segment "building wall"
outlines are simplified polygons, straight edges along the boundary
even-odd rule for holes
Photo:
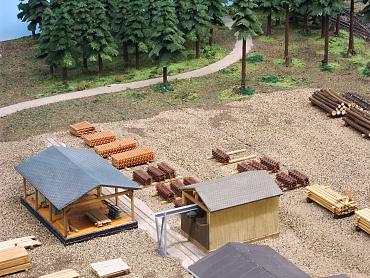
[[[248,242],[256,240],[279,233],[279,221],[278,217],[279,197],[275,197],[267,199],[211,213],[210,218],[210,236],[209,240],[210,246],[210,250],[215,250],[229,242]]]

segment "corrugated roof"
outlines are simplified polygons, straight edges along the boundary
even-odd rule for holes
[[[56,208],[60,210],[67,206],[98,186],[116,187],[126,189],[140,189],[140,187],[106,161],[91,150],[75,148],[69,148],[52,146],[35,155],[16,166],[16,170],[25,178],[51,202]]]
[[[207,207],[211,212],[220,210],[268,198],[281,195],[282,192],[270,175],[265,171],[250,171],[204,182],[187,186],[184,189],[195,189]]]
[[[285,258],[268,246],[262,245],[235,243],[228,243],[214,252],[188,267],[190,272],[197,278],[283,278],[309,278],[310,276],[301,270]]]
[[[328,278],[350,278],[348,275],[344,274],[340,274],[338,275],[331,276],[329,277],[325,277]]]

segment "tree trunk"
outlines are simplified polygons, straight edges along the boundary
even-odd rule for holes
[[[335,28],[334,35],[337,36],[339,35],[340,25],[340,14],[337,14]]]
[[[163,67],[163,83],[168,83],[168,77],[167,66],[165,67]]]
[[[303,26],[304,30],[304,31],[307,35],[308,31],[308,15],[307,12],[304,16],[304,28]]]
[[[324,33],[325,39],[324,54],[324,58],[322,62],[323,65],[327,65],[328,63],[329,57],[329,15],[326,15],[324,18]]]
[[[102,75],[104,70],[103,67],[103,61],[100,54],[98,56],[99,73],[101,75]]]
[[[267,36],[271,36],[272,32],[272,16],[270,13],[267,17],[267,27],[266,34]]]
[[[199,59],[200,57],[200,36],[198,33],[196,36],[196,59]]]
[[[135,61],[136,69],[139,70],[140,68],[140,52],[139,45],[136,45],[135,50]]]
[[[88,62],[87,57],[83,57],[83,66],[86,71],[88,68]]]
[[[289,5],[285,5],[285,50],[284,54],[285,64],[286,67],[289,67],[290,63],[289,50]]]
[[[243,38],[242,56],[242,75],[241,84],[241,88],[245,88],[246,84],[246,39]]]
[[[214,29],[212,28],[211,27],[210,32],[209,36],[210,34],[209,39],[209,45],[212,46],[213,44],[213,39]]]
[[[35,38],[36,36],[36,31],[34,30],[32,30],[32,38]]]
[[[280,17],[279,17],[275,19],[275,26],[279,26],[280,24]]]
[[[63,67],[62,70],[63,81],[65,84],[68,80],[68,72],[67,68]]]
[[[324,38],[325,34],[325,16],[322,16],[321,21],[321,38]]]
[[[351,0],[350,5],[350,19],[349,36],[349,41],[348,54],[353,55],[355,55],[356,54],[354,46],[354,0]]]
[[[128,63],[129,62],[129,58],[128,47],[126,44],[123,44],[123,56],[124,62]]]
[[[50,65],[50,73],[53,77],[54,73],[54,66],[52,65]]]

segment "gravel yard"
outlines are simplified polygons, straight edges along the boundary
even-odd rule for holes
[[[369,140],[365,140],[354,130],[341,126],[341,120],[326,117],[325,113],[309,104],[308,97],[314,90],[307,89],[287,92],[278,92],[271,94],[259,94],[246,101],[230,103],[221,108],[205,110],[201,109],[187,109],[163,112],[153,118],[97,125],[103,130],[111,129],[119,136],[133,136],[143,145],[151,146],[156,150],[158,161],[165,161],[176,168],[181,176],[194,176],[201,180],[206,180],[232,174],[236,165],[219,167],[213,160],[206,160],[212,147],[219,147],[228,150],[247,148],[246,154],[267,155],[281,162],[284,169],[296,168],[309,176],[313,182],[329,185],[340,192],[351,190],[361,209],[370,206],[370,190],[368,185],[370,176],[369,160],[370,156]],[[143,231],[135,230],[70,246],[65,248],[19,203],[18,199],[21,194],[21,178],[14,170],[15,165],[45,147],[45,139],[51,136],[71,146],[83,147],[82,140],[71,136],[66,132],[42,135],[18,142],[1,142],[2,155],[0,159],[0,170],[2,174],[0,201],[3,209],[0,236],[0,240],[34,234],[44,245],[31,251],[33,267],[28,274],[20,273],[13,277],[37,277],[48,272],[72,267],[87,277],[92,277],[88,263],[121,256],[133,269],[129,277],[189,277],[178,262],[170,258],[163,259],[157,255],[155,243]],[[330,213],[317,205],[305,203],[305,189],[299,189],[282,195],[280,212],[281,234],[277,237],[263,241],[315,278],[347,272],[352,278],[366,278],[370,276],[370,237],[364,233],[355,231],[353,217],[335,220]],[[157,212],[173,205],[160,205],[160,197],[152,197],[155,188],[146,188],[135,194]],[[179,218],[173,218],[170,223],[174,229],[179,229]]]

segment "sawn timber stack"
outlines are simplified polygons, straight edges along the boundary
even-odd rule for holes
[[[126,139],[118,140],[114,141],[106,144],[100,145],[94,147],[95,152],[104,158],[111,156],[113,154],[119,153],[135,149],[138,145],[136,140],[132,138],[124,138]]]
[[[120,169],[147,163],[152,161],[155,159],[155,155],[153,150],[151,148],[147,147],[143,147],[121,153],[115,154],[112,155],[112,163],[116,168]]]
[[[364,231],[370,235],[370,210],[369,208],[365,208],[355,212],[355,220],[356,230],[360,230],[360,229]]]
[[[11,247],[0,251],[0,276],[4,276],[10,274],[18,272],[23,271],[29,270],[31,267],[29,255],[25,248],[23,247],[17,246],[15,247]]]

